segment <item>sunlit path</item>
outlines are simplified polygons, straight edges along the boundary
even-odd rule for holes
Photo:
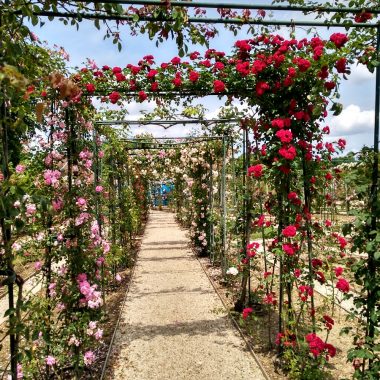
[[[131,287],[114,344],[112,356],[107,373],[107,379],[160,379],[164,380],[175,379],[264,379],[262,373],[239,335],[230,322],[221,302],[200,265],[189,249],[185,231],[180,229],[171,213],[161,211],[152,211],[143,241]]]

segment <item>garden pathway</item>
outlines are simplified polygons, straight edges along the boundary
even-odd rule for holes
[[[119,328],[116,334],[110,361],[106,373],[106,380],[121,380],[127,379],[140,380],[192,380],[265,379],[262,373],[239,334],[233,326],[221,302],[197,260],[189,249],[185,231],[181,229],[175,221],[172,213],[161,211],[152,211],[147,226],[127,299],[122,312]]]

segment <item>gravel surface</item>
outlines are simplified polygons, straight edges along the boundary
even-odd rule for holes
[[[265,379],[242,339],[228,318],[227,313],[200,265],[188,247],[188,240],[185,233],[175,222],[173,214],[163,211],[152,211],[143,240],[135,272],[116,336],[107,372],[106,379],[161,380],[190,380]]]

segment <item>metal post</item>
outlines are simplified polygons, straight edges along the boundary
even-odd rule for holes
[[[374,153],[372,175],[372,180],[370,197],[371,219],[371,231],[376,231],[377,227],[378,199],[378,189],[379,171],[378,167],[379,163],[379,136],[380,114],[380,69],[377,65],[376,72],[376,82],[375,105],[374,145]],[[373,282],[376,277],[376,274],[378,262],[374,257],[376,249],[374,249],[370,252],[368,252],[368,279],[369,283],[375,288],[368,290],[367,303],[367,334],[371,341],[374,339],[377,323],[373,322],[372,315],[376,310],[378,287],[374,287]],[[380,26],[377,29],[377,54],[380,55]],[[376,235],[371,235],[370,239],[372,239]],[[370,360],[368,365],[371,365],[372,360]],[[370,344],[374,344],[376,342],[370,342]]]
[[[214,204],[213,183],[213,159],[212,154],[210,154],[210,158],[209,165],[210,163],[209,180],[209,215],[213,216],[214,213],[213,208]],[[213,222],[209,222],[209,240],[210,261],[213,265],[215,257],[214,242],[214,224]]]
[[[249,192],[249,181],[246,181],[245,192],[245,201],[246,205],[245,212],[245,238],[246,244],[250,244],[251,215],[252,204],[251,200],[252,198]],[[250,162],[250,145],[248,127],[245,130],[246,153],[245,154],[246,159],[245,160],[245,175],[247,175]],[[249,258],[248,263],[248,297],[249,303],[251,300],[251,261]]]
[[[9,308],[12,312],[9,317],[9,328],[10,332],[9,336],[10,340],[10,350],[11,370],[12,380],[17,380],[17,355],[18,351],[17,342],[15,331],[14,300],[14,279],[15,275],[12,262],[11,239],[11,230],[10,226],[6,224],[6,220],[8,217],[8,211],[5,209],[6,215],[0,221],[3,241],[4,245],[5,255],[7,262],[7,269],[9,282],[8,283],[8,304]],[[6,117],[6,107],[4,98],[1,107],[0,119],[1,125],[2,155],[2,170],[4,177],[4,181],[8,180],[10,175],[9,168],[8,143],[8,127]]]
[[[222,255],[221,260],[223,277],[226,273],[226,259],[227,261],[226,254],[226,215],[226,177],[226,136],[224,135],[222,139],[223,149],[223,153],[222,176],[222,190],[221,194],[222,214]]]

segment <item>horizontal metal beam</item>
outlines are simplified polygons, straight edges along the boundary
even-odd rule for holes
[[[284,11],[292,11],[316,13],[326,13],[330,12],[339,13],[358,13],[364,10],[376,14],[380,14],[380,7],[374,8],[365,8],[367,7],[359,8],[358,7],[352,8],[348,7],[314,6],[281,5],[271,4],[268,5],[264,4],[252,4],[221,2],[215,2],[213,3],[201,1],[195,1],[191,2],[185,1],[172,1],[168,2],[168,7],[179,7],[194,8],[196,7],[208,9],[226,8],[235,9],[263,10]],[[167,8],[166,4],[159,0],[122,0],[90,1],[83,1],[79,0],[75,2],[116,4],[123,5],[140,5],[161,6]]]
[[[326,22],[310,21],[284,20],[237,19],[207,18],[188,17],[187,22],[189,23],[202,24],[219,24],[252,25],[281,26],[290,26],[329,27],[354,28],[377,28],[380,24],[366,23],[341,23],[325,21]],[[140,16],[138,21],[133,20],[133,16],[113,14],[87,13],[41,11],[32,13],[36,16],[47,17],[52,17],[95,20],[104,20],[125,21],[134,23],[137,22],[175,22],[175,20],[170,18],[162,17]],[[21,14],[18,10],[14,14]]]
[[[93,124],[98,125],[122,125],[126,124],[135,125],[142,125],[157,124],[161,125],[166,124],[191,124],[214,123],[236,123],[240,121],[240,119],[233,118],[235,119],[201,119],[167,120],[115,120],[97,121]]]
[[[207,140],[215,140],[222,139],[226,136],[201,136],[197,137],[191,136],[188,136],[184,137],[152,137],[152,139],[157,140],[184,140],[189,141],[189,140],[193,141],[197,141],[202,140],[202,141]],[[152,144],[155,142],[148,141],[147,142],[145,137],[137,137],[133,138],[125,138],[121,139],[121,141],[128,142],[135,142],[152,143]]]

